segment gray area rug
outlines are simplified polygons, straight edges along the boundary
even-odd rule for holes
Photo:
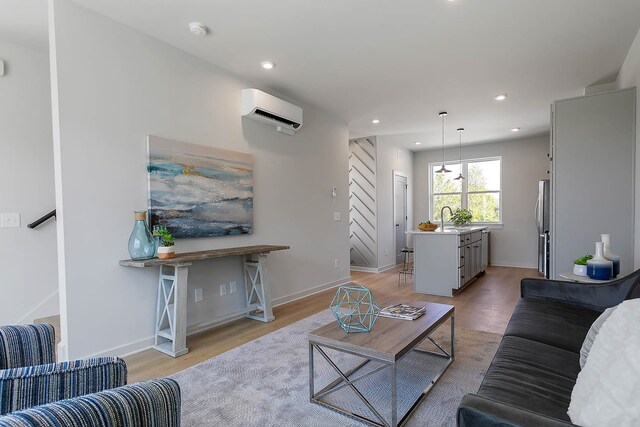
[[[309,402],[307,333],[333,320],[331,313],[327,310],[300,321],[173,375],[180,385],[182,393],[182,425],[189,426],[346,426],[362,426],[363,423],[324,407]],[[459,328],[455,330],[455,360],[413,415],[407,426],[455,426],[456,408],[464,394],[477,391],[501,339],[501,335]],[[400,410],[405,411],[430,381],[430,375],[440,367],[443,360],[416,352],[401,361],[398,370],[398,404]],[[389,418],[390,393],[388,368],[357,383],[367,398],[376,406],[388,407],[380,414]],[[368,410],[347,387],[326,398],[374,419]],[[337,377],[335,372],[316,352],[316,391]],[[341,353],[327,352],[343,371],[356,364],[363,359]],[[449,325],[447,321],[433,336],[445,349],[449,348]],[[372,361],[357,373],[363,373],[376,367]],[[430,343],[422,345],[431,351]]]

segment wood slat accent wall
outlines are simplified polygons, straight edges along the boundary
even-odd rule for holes
[[[350,243],[351,247],[350,254],[352,266],[367,267],[377,267],[377,250],[376,185],[376,143],[375,136],[350,140],[349,173]]]

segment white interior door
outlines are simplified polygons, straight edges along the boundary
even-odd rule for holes
[[[407,177],[396,173],[394,173],[394,211],[395,241],[396,264],[402,263],[404,259],[404,254],[400,251],[407,246],[407,238],[406,234],[407,228]]]

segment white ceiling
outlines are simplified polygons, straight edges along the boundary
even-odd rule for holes
[[[556,99],[580,95],[585,86],[614,79],[640,26],[640,0],[405,0],[314,0],[75,0],[76,2],[280,93],[319,107],[348,122],[352,136],[380,134],[397,135],[397,141],[412,150],[432,147],[440,144],[440,110],[447,110],[447,144],[457,143],[456,127],[465,127],[464,143],[472,143],[515,137],[509,128],[522,127],[519,137],[541,134],[549,128],[549,104]],[[188,33],[188,22],[201,21],[211,28],[211,34],[203,39]],[[268,72],[258,67],[262,60],[276,61],[276,68]],[[499,103],[492,99],[498,93],[509,93],[508,101]],[[43,0],[0,0],[13,5]],[[0,37],[5,25],[6,18],[0,18]],[[369,121],[378,117],[381,123],[375,126]],[[424,141],[420,148],[413,144],[414,140]]]

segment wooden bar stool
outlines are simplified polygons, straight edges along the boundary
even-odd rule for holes
[[[413,262],[411,258],[413,252],[413,248],[404,247],[401,251],[404,255],[403,267],[399,270],[398,283],[399,287],[402,278],[404,284],[407,280],[407,275],[413,276],[413,269],[414,271]]]

